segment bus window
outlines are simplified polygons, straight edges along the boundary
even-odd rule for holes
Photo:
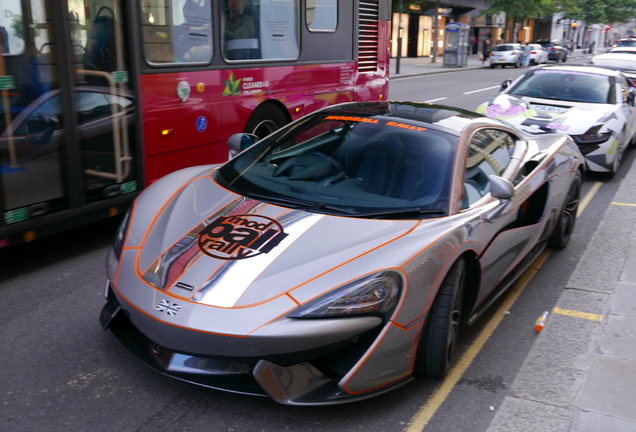
[[[0,35],[2,38],[2,53],[5,55],[13,55],[23,53],[25,46],[25,25],[20,2],[3,2],[2,7],[5,13],[0,16]]]
[[[208,63],[212,56],[211,0],[145,0],[141,5],[141,10],[145,57],[147,62],[152,64],[189,63]]]
[[[307,6],[306,17],[308,29],[315,32],[333,32],[336,30],[338,19],[337,13],[338,7],[338,0],[307,0]]]
[[[299,55],[299,0],[222,0],[226,2],[223,12],[223,54],[227,60],[251,60],[255,59],[278,60],[296,60]]]

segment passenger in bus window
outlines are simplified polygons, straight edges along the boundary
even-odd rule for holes
[[[178,35],[175,48],[178,60],[189,62],[208,62],[211,58],[212,51],[211,46],[211,16],[209,0],[186,0],[183,9],[184,22],[175,30]]]
[[[224,33],[225,43],[225,47],[224,51],[226,58],[233,60],[255,58],[253,51],[258,49],[258,41],[256,38],[256,32],[255,21],[257,21],[256,12],[251,4],[248,8],[247,5],[247,0],[228,0],[228,9],[225,18],[225,29]]]

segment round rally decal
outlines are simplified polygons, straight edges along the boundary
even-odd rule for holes
[[[288,235],[284,232],[281,224],[277,221],[268,217],[256,215],[233,215],[218,218],[199,232],[198,244],[202,252],[212,257],[225,260],[236,260],[254,257],[269,252],[278,245]]]

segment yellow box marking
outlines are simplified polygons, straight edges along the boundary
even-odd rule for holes
[[[568,316],[585,319],[595,321],[602,321],[604,317],[603,315],[582,312],[578,311],[562,309],[555,306],[552,311],[557,314]]]

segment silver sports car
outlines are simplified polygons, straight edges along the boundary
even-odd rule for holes
[[[242,152],[223,165],[193,167],[175,172],[154,183],[139,196],[122,222],[107,260],[107,301],[100,320],[136,356],[163,374],[205,386],[245,394],[268,395],[280,403],[294,405],[328,405],[364,399],[392,390],[419,374],[441,378],[450,368],[460,323],[472,323],[530,264],[546,246],[565,248],[574,227],[584,169],[584,159],[569,135],[546,134],[529,138],[500,120],[449,107],[407,101],[340,104],[306,116],[258,142],[245,133],[231,137],[229,146]]]

